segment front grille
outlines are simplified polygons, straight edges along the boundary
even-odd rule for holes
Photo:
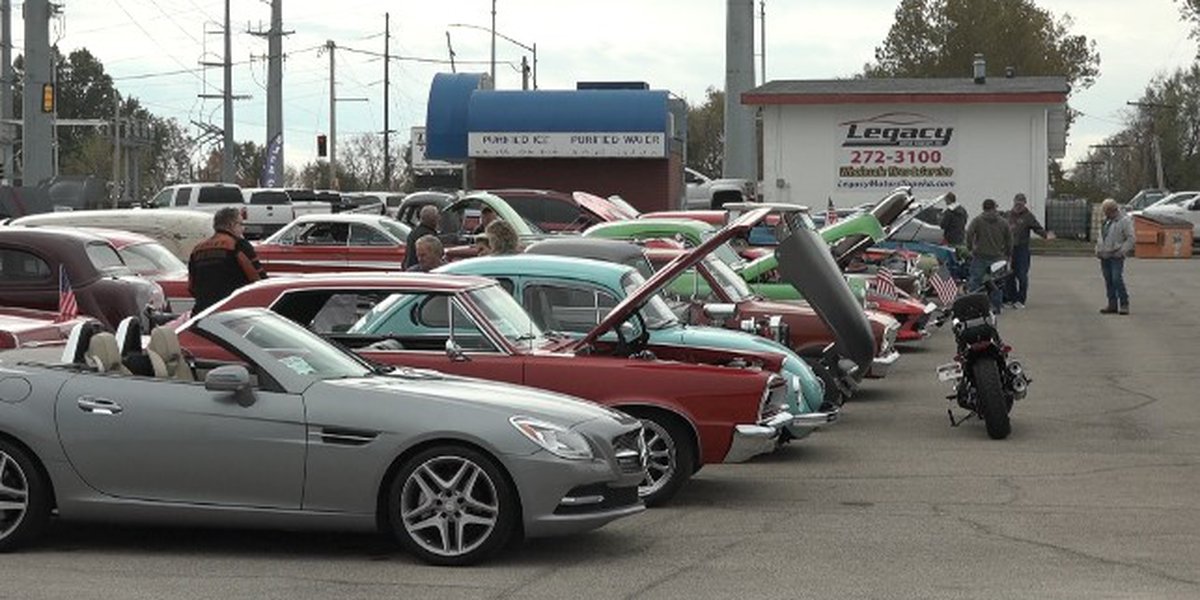
[[[639,501],[638,490],[637,486],[611,487],[602,483],[581,486],[574,488],[567,493],[566,498],[586,499],[603,498],[598,501],[581,504],[570,504],[562,503],[555,510],[556,515],[575,515],[599,512],[636,505]]]
[[[627,474],[639,473],[644,470],[647,457],[645,444],[640,426],[638,429],[616,437],[612,441],[616,461],[621,472]]]

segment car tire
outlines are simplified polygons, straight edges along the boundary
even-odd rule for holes
[[[386,507],[388,524],[392,534],[404,548],[423,561],[436,565],[457,566],[475,564],[487,558],[508,544],[519,527],[521,510],[513,485],[494,459],[478,450],[460,445],[439,445],[423,450],[406,460],[389,483]]]
[[[29,544],[41,536],[49,520],[52,505],[49,485],[33,457],[20,447],[4,439],[0,439],[0,552],[7,552]]]
[[[690,431],[674,416],[657,411],[624,410],[641,421],[648,452],[647,477],[638,488],[639,495],[647,507],[660,506],[671,499],[696,470],[696,448]]]

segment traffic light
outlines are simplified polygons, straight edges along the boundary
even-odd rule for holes
[[[327,136],[323,134],[319,134],[317,137],[317,149],[318,157],[327,157]]]
[[[50,83],[43,84],[42,107],[42,113],[53,113],[55,105],[55,94],[54,85]]]

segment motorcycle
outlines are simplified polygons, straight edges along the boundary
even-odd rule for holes
[[[956,419],[952,405],[948,410],[951,426],[956,427],[974,416],[984,421],[988,435],[993,439],[1004,439],[1012,432],[1009,414],[1014,402],[1025,397],[1031,380],[1020,362],[1009,357],[1013,349],[1000,338],[988,293],[994,292],[1002,279],[1008,276],[1006,262],[999,261],[991,265],[982,288],[956,298],[948,312],[956,342],[957,351],[953,362],[937,367],[939,381],[952,383],[955,391],[946,398],[968,412],[965,416]]]

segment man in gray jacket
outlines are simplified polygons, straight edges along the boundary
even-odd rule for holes
[[[990,265],[998,261],[1007,261],[1011,255],[1013,246],[1012,233],[1008,223],[998,212],[995,200],[989,198],[983,201],[983,213],[972,219],[966,230],[965,241],[972,254],[968,284],[968,291],[975,291],[982,285],[983,277],[989,270]],[[1001,289],[997,288],[989,294],[994,311],[999,314],[1003,297]]]
[[[1129,299],[1123,277],[1123,272],[1125,257],[1133,251],[1135,242],[1134,229],[1130,217],[1124,214],[1115,200],[1110,198],[1103,201],[1101,208],[1105,218],[1101,225],[1100,235],[1095,250],[1096,255],[1100,260],[1107,296],[1107,305],[1099,311],[1103,314],[1129,314]]]

